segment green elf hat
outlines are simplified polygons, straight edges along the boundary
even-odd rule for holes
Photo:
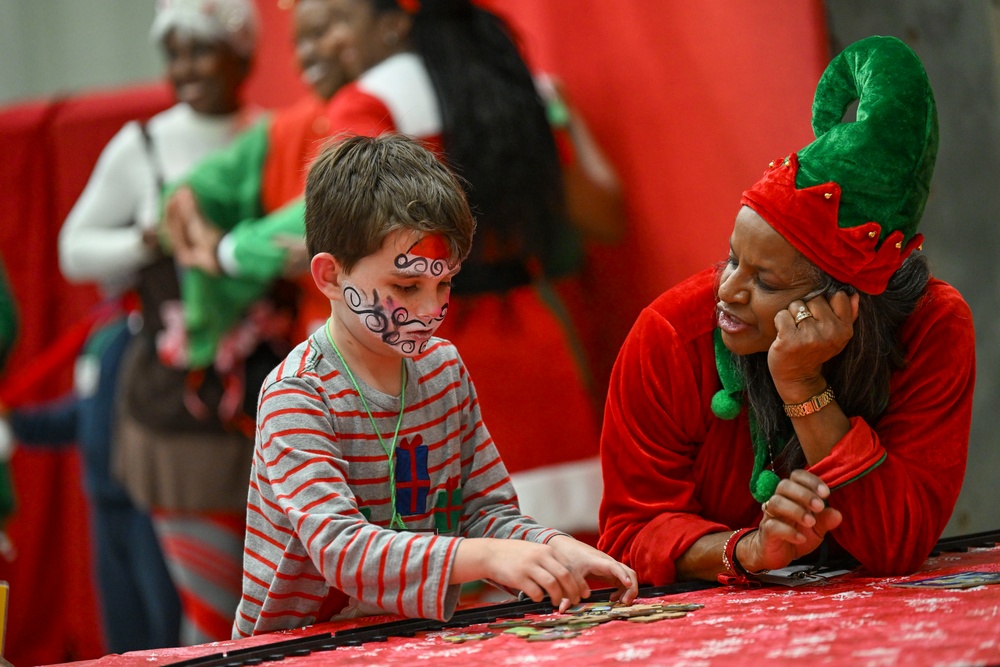
[[[812,123],[816,139],[798,152],[772,162],[762,178],[743,194],[741,204],[749,206],[812,262],[838,280],[869,294],[882,294],[892,275],[924,238],[916,230],[926,202],[938,146],[937,115],[932,90],[921,62],[909,47],[894,37],[872,36],[852,44],[831,61],[820,80],[814,97]],[[856,122],[842,122],[845,110],[852,101],[859,99]]]
[[[798,152],[772,162],[762,178],[743,194],[741,202],[755,211],[807,258],[836,279],[869,294],[882,294],[892,275],[924,238],[916,230],[925,205],[938,146],[938,122],[932,90],[918,57],[902,42],[894,37],[873,36],[854,43],[832,60],[821,78],[814,96],[812,126],[817,139]],[[712,410],[721,419],[735,419],[743,409],[744,386],[717,329],[715,343],[717,369],[723,388],[713,397]],[[779,480],[775,473],[766,469],[769,445],[758,431],[752,411],[749,417],[755,462],[750,482],[751,495],[760,503],[773,495]],[[842,123],[845,110],[852,101],[859,100],[856,122]]]

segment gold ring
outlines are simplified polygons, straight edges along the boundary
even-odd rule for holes
[[[764,501],[761,505],[761,509],[764,515],[771,518],[775,518],[775,515],[772,514],[768,511],[767,506],[769,501]]]
[[[797,313],[794,318],[795,323],[797,325],[802,321],[806,319],[814,317],[814,315],[804,306],[800,306]]]

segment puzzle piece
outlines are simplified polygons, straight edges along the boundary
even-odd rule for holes
[[[530,624],[521,619],[517,619],[515,620],[509,620],[493,622],[488,624],[487,627],[491,629],[502,629],[518,627],[523,627]]]
[[[580,631],[564,631],[557,628],[552,629],[525,637],[526,641],[533,642],[550,641],[576,638],[580,635]]]
[[[442,639],[447,642],[459,644],[469,641],[473,641],[490,639],[496,636],[496,634],[485,632],[483,633],[461,633],[443,636]]]
[[[540,633],[544,630],[540,629],[527,624],[521,626],[513,627],[503,630],[503,633],[510,634],[523,638],[532,635]]]
[[[686,616],[688,612],[678,611],[662,611],[647,615],[633,617],[626,619],[630,622],[643,623],[648,623],[663,620],[681,618]]]
[[[704,608],[703,604],[694,603],[674,604],[635,604],[628,606],[617,603],[596,602],[575,605],[563,613],[535,619],[514,619],[500,620],[487,624],[487,628],[534,642],[551,641],[578,637],[583,631],[611,621],[622,620],[639,623],[649,623],[663,620],[683,618],[687,613]],[[490,632],[477,633],[464,633],[449,635],[442,638],[452,643],[488,639],[498,635]]]

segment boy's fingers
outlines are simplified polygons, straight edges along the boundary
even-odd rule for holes
[[[544,590],[554,605],[558,604],[558,602],[565,597],[572,598],[568,592],[565,593],[559,581],[555,575],[540,563],[529,575],[535,584]]]
[[[545,593],[542,588],[538,586],[535,582],[530,579],[526,579],[520,586],[521,591],[528,597],[535,602],[541,601],[544,597]]]
[[[621,601],[626,604],[631,604],[637,596],[638,592],[638,582],[634,571],[620,563],[615,563],[621,572],[619,580],[624,588],[623,593],[621,597]]]
[[[638,589],[637,577],[632,569],[619,562],[609,558],[605,561],[601,561],[598,567],[592,569],[591,574],[602,578],[616,581],[619,588],[618,594],[622,603],[629,604],[637,597]]]
[[[554,578],[561,590],[561,594],[557,596],[551,596],[554,604],[564,598],[568,598],[572,600],[574,605],[579,599],[580,584],[583,580],[576,576],[574,572],[558,560],[553,558],[542,565]]]

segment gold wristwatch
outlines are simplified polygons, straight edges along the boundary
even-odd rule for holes
[[[793,418],[798,417],[803,417],[818,412],[830,403],[834,401],[835,396],[832,387],[828,386],[823,392],[802,403],[796,404],[783,404],[786,415]]]

